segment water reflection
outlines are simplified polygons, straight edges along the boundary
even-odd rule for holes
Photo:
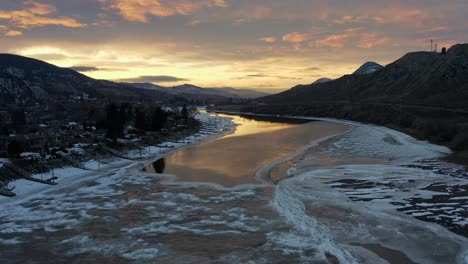
[[[165,163],[165,158],[161,158],[152,163],[152,164],[148,166],[153,168],[152,169],[146,168],[145,170],[150,172],[157,173],[161,174],[164,173],[166,164]]]
[[[258,116],[248,115],[247,114],[241,115],[236,115],[216,114],[219,116],[232,118],[234,123],[238,125],[236,129],[235,133],[226,136],[225,138],[242,136],[254,134],[269,132],[290,128],[298,125],[307,123],[312,121],[308,120],[287,118],[285,117]]]
[[[228,116],[239,125],[234,133],[214,141],[192,146],[175,152],[166,157],[165,161],[157,161],[146,168],[147,172],[159,173],[159,171],[177,176],[177,181],[190,182],[211,182],[230,187],[241,184],[258,183],[255,174],[258,169],[276,160],[286,157],[311,141],[326,136],[344,131],[344,126],[336,124],[323,122],[313,122],[301,125],[304,121],[264,118],[260,120],[245,116]]]

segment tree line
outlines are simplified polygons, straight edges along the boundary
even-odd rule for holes
[[[127,127],[130,122],[133,123],[135,128],[141,131],[149,131],[158,132],[165,128],[168,124],[169,119],[177,121],[181,120],[186,122],[189,118],[193,118],[194,109],[186,106],[185,104],[180,111],[178,107],[173,107],[169,110],[164,110],[161,106],[152,107],[144,106],[133,109],[129,103],[123,103],[119,105],[115,103],[111,103],[106,108],[106,124],[107,128],[106,135],[107,138],[116,139],[123,136],[125,127]]]

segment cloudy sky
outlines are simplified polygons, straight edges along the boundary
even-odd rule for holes
[[[189,83],[207,87],[217,87],[224,86],[279,90],[302,84],[310,83],[321,77],[335,78],[352,72],[363,63],[370,60],[383,64],[388,64],[410,51],[429,50],[431,38],[441,47],[467,42],[468,32],[468,0],[352,0],[114,0],[0,0],[0,53],[13,53],[36,58],[64,67],[71,67],[94,78],[143,82],[151,82],[163,85],[173,85]]]

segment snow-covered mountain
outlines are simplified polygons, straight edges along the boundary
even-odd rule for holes
[[[384,68],[383,66],[377,63],[373,62],[366,62],[353,73],[353,75],[363,75],[372,73],[381,69]]]
[[[332,79],[324,77],[325,78],[321,78],[312,83],[313,84],[325,83],[331,81],[332,81]]]
[[[309,103],[310,101],[321,102],[333,101],[337,102],[351,100],[355,103],[374,103],[379,102],[385,104],[403,102],[409,105],[427,106],[437,108],[452,108],[467,109],[468,89],[468,44],[459,44],[450,48],[445,54],[430,52],[411,52],[385,67],[370,74],[360,74],[381,68],[373,63],[367,63],[357,71],[357,74],[343,76],[333,81],[316,85],[300,85],[278,94],[265,97],[256,100],[272,105]]]

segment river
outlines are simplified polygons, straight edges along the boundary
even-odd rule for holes
[[[163,173],[176,175],[179,182],[206,182],[218,184],[227,187],[232,187],[245,184],[260,184],[261,177],[254,177],[259,169],[282,158],[286,158],[300,149],[314,141],[325,137],[343,133],[348,128],[340,124],[319,121],[313,122],[297,119],[289,119],[267,118],[263,117],[262,120],[239,116],[223,116],[231,119],[238,127],[233,133],[214,141],[189,147],[178,151],[146,167],[146,171],[154,173],[163,169]]]
[[[437,160],[447,149],[413,139],[406,135],[386,128],[331,120],[300,121],[287,119],[271,119],[221,115],[237,124],[236,131],[220,138],[174,151],[166,157],[143,164],[133,164],[71,184],[50,190],[15,203],[2,204],[4,210],[0,215],[0,262],[5,263],[306,263],[468,263],[467,221],[468,179],[458,167]]]

